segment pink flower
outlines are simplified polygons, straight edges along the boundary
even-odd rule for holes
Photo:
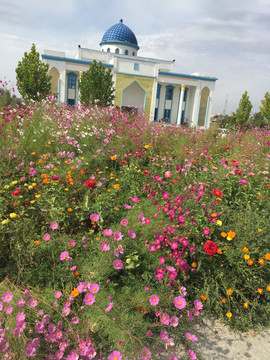
[[[50,239],[50,234],[46,233],[43,238],[45,241],[49,241]]]
[[[115,260],[113,262],[113,267],[116,269],[122,269],[123,267],[123,262],[119,259]]]
[[[19,299],[16,303],[17,307],[19,307],[19,308],[24,306],[25,302],[25,300],[23,299]]]
[[[180,310],[185,308],[186,304],[186,299],[185,301],[184,297],[180,296],[178,298],[177,296],[174,300],[174,306]]]
[[[160,322],[165,325],[169,325],[170,321],[170,317],[167,313],[163,313],[160,317]]]
[[[8,292],[5,292],[2,296],[2,300],[4,303],[8,303],[13,299],[13,295],[12,293],[7,291]]]
[[[13,310],[13,307],[9,305],[4,308],[4,312],[7,314],[11,314]]]
[[[70,308],[68,307],[64,307],[62,310],[62,315],[64,316],[68,316],[70,312]]]
[[[113,307],[113,302],[109,303],[109,305],[105,310],[105,312],[109,312]]]
[[[128,224],[128,220],[126,219],[122,219],[121,221],[121,225],[126,226]]]
[[[136,234],[133,230],[129,229],[128,232],[128,234],[132,240],[133,239],[136,237]]]
[[[192,350],[188,350],[187,353],[187,354],[190,358],[192,360],[196,360],[197,358],[195,354]]]
[[[119,231],[115,231],[113,235],[114,239],[117,241],[122,240],[123,236],[121,232]]]
[[[166,260],[165,261],[165,257],[160,257],[159,262],[161,263],[159,264],[164,264]]]
[[[98,284],[94,283],[89,286],[89,291],[93,294],[97,293],[98,292],[100,288]]]
[[[170,198],[169,197],[169,196],[168,192],[164,192],[163,194],[163,198],[166,199]]]
[[[208,235],[210,232],[211,231],[207,228],[204,228],[203,231],[204,235]]]
[[[151,330],[147,330],[146,332],[146,336],[150,337],[150,336],[154,335],[153,334]]]
[[[89,293],[87,293],[84,298],[83,301],[84,301],[86,305],[92,305],[95,301],[95,296],[93,294]]]
[[[181,296],[183,297],[186,296],[187,292],[185,287],[183,286],[181,286],[180,291],[179,291]]]
[[[188,332],[186,334],[186,339],[190,340],[191,341],[198,341],[197,337],[196,336],[191,334]]]
[[[156,295],[152,295],[149,300],[151,305],[155,306],[158,305],[159,301],[159,297]]]
[[[57,298],[60,298],[62,295],[61,291],[56,291],[54,295],[56,299]]]
[[[147,226],[150,222],[150,218],[149,217],[145,219],[145,223]]]
[[[37,305],[37,300],[33,298],[29,300],[28,303],[30,307],[35,308]]]
[[[137,202],[141,201],[142,200],[137,197],[133,197],[132,196],[131,201],[136,203]]]
[[[23,312],[19,312],[16,317],[16,321],[19,322],[26,320],[25,319],[25,313]]]
[[[121,360],[122,358],[122,356],[120,352],[115,350],[115,351],[112,352],[109,357],[108,360]]]
[[[65,252],[62,252],[60,256],[60,260],[63,260],[61,261],[66,260],[67,260],[68,256],[69,258],[69,253],[67,251],[63,251]]]
[[[104,235],[107,236],[111,236],[112,234],[112,230],[110,229],[105,229],[103,232]]]
[[[203,309],[203,305],[201,301],[195,300],[194,301],[194,305],[197,310],[199,310]]]
[[[177,327],[179,322],[179,318],[175,316],[173,316],[170,321],[170,325],[173,327]]]
[[[73,324],[78,324],[79,322],[79,321],[78,317],[73,317],[71,321]]]
[[[141,360],[147,360],[151,358],[151,354],[152,354],[150,350],[151,349],[145,348],[142,350],[142,352],[140,356]]]
[[[74,266],[70,268],[70,271],[73,271],[77,269],[77,266]]]
[[[106,252],[110,250],[110,246],[106,244],[101,244],[100,246],[100,250],[104,252]]]
[[[166,179],[167,178],[171,178],[172,176],[172,175],[171,171],[166,171],[165,174]]]
[[[167,341],[168,337],[168,333],[164,330],[163,329],[160,333],[160,336],[161,340],[166,341]]]
[[[96,222],[100,219],[99,215],[97,214],[91,214],[90,217],[91,221]]]
[[[238,181],[240,182],[239,183],[242,185],[247,185],[248,183],[246,180],[242,179]]]
[[[54,222],[50,223],[50,227],[53,231],[54,230],[58,229],[58,223],[57,222]]]

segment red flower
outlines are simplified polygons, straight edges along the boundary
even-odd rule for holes
[[[225,151],[226,150],[229,150],[231,148],[228,146],[224,146]]]
[[[216,252],[217,254],[217,248],[218,250],[216,243],[212,241],[208,240],[210,241],[206,241],[204,245],[204,250],[207,254],[211,256],[215,254]]]
[[[146,170],[144,170],[143,173],[145,175],[150,175],[150,171]]]
[[[127,164],[127,161],[120,161],[120,164],[123,165],[123,166]]]
[[[90,179],[91,180],[87,180],[85,184],[87,188],[94,188],[95,186],[95,181]]]
[[[52,175],[51,178],[51,180],[59,180],[59,176],[57,175]]]
[[[211,192],[214,196],[221,197],[223,196],[223,194],[220,190],[216,189]]]
[[[20,195],[20,190],[14,190],[12,193],[13,196],[17,196]]]

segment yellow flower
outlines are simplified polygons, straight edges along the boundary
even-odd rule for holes
[[[31,200],[30,202],[31,204],[35,203],[35,200]]]
[[[244,256],[245,260],[249,260],[250,256],[246,254]]]
[[[111,156],[110,159],[112,160],[116,160],[116,156]]]
[[[127,260],[126,258],[126,263],[129,264],[131,260],[129,257]]]
[[[17,214],[15,213],[10,213],[10,218],[16,218],[17,216]]]
[[[32,183],[32,185],[34,188],[37,184],[36,183]]]
[[[245,302],[243,305],[246,310],[248,307],[248,302]]]
[[[28,186],[28,189],[31,190],[33,189],[33,186],[29,185],[31,186]]]
[[[259,288],[256,290],[260,293],[258,294],[262,294],[263,293],[263,289]]]
[[[263,230],[259,228],[258,231],[261,232]]]
[[[222,226],[222,221],[221,220],[217,220],[216,224],[220,226]]]
[[[226,315],[229,319],[230,318],[232,317],[232,313],[231,312],[227,312]]]
[[[221,303],[226,303],[226,299],[224,298],[222,298],[221,301]]]
[[[146,149],[150,147],[151,146],[147,144],[146,146],[145,144],[145,147]]]
[[[115,184],[114,187],[114,189],[119,189],[120,185],[119,184]]]
[[[4,189],[8,189],[9,187],[9,185],[5,185],[4,188]]]
[[[1,222],[3,225],[4,225],[8,223],[9,221],[9,219],[6,219]]]
[[[233,294],[233,291],[230,287],[229,289],[227,289],[226,293],[228,294],[226,295],[230,295],[229,296]]]

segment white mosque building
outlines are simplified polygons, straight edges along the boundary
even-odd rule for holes
[[[47,50],[42,55],[42,60],[49,65],[49,73],[51,77],[52,93],[58,97],[58,101],[74,105],[79,104],[78,79],[89,67],[93,60],[100,61],[108,68],[112,70],[115,89],[115,96],[114,105],[122,108],[141,107],[152,122],[166,119],[171,123],[180,125],[186,123],[190,126],[202,126],[208,128],[210,124],[210,116],[213,103],[213,95],[217,78],[214,74],[202,73],[184,74],[174,72],[175,61],[170,61],[138,56],[139,46],[135,35],[131,29],[123,23],[122,18],[119,23],[112,26],[106,31],[100,43],[101,50],[96,50],[84,48],[79,45],[76,53],[75,58],[67,58],[64,52]]]

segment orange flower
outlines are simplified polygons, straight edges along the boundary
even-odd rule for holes
[[[40,159],[37,161],[41,164],[44,162],[42,161],[44,160]]]
[[[41,177],[44,179],[48,177],[48,175],[46,174],[41,174]]]
[[[221,301],[221,303],[226,303],[226,299],[224,298],[222,298]]]
[[[251,266],[252,266],[254,262],[253,261],[249,259],[247,262],[248,265]]]
[[[217,249],[217,253],[220,254],[222,254],[222,250],[221,249]]]
[[[207,300],[207,297],[204,293],[203,295],[202,293],[201,298],[203,301]]]
[[[229,289],[227,289],[226,293],[228,294],[226,295],[230,295],[229,296],[233,294],[233,291],[230,287]]]
[[[248,302],[245,302],[243,305],[246,310],[248,307]]]
[[[268,260],[270,260],[270,253],[266,253],[265,255],[265,259]]]
[[[173,182],[171,183],[177,183],[179,181],[175,179],[171,181]]]
[[[260,293],[258,294],[262,294],[263,293],[263,289],[259,288],[256,290]]]
[[[71,170],[75,169],[74,168],[74,166],[71,166]]]
[[[242,251],[245,253],[247,253],[249,251],[247,247],[243,247]]]
[[[112,160],[116,160],[116,156],[111,156],[110,159]]]
[[[39,245],[40,243],[41,242],[37,240],[33,242],[35,245]]]
[[[80,170],[80,174],[83,175],[84,174],[84,170]]]
[[[43,183],[47,184],[48,182],[49,184],[50,180],[49,178],[45,178],[44,180],[43,178]]]
[[[270,291],[270,285],[267,285],[266,288],[267,291]]]
[[[73,211],[72,208],[68,208],[67,210],[68,212],[72,212]]]
[[[79,292],[77,288],[73,288],[75,289],[71,292],[71,294],[73,297],[77,297],[79,294]]]
[[[79,271],[75,271],[74,275],[75,273],[75,276],[79,276],[80,275]]]
[[[227,239],[230,240],[228,239],[233,239],[236,235],[236,233],[231,230],[230,230],[227,235]]]
[[[264,263],[265,263],[263,258],[260,258],[258,261],[260,265],[264,265]]]
[[[224,238],[227,237],[227,233],[223,232],[221,232],[221,236]]]
[[[114,187],[114,189],[119,189],[120,185],[119,184],[115,184]]]
[[[192,265],[192,267],[196,268],[197,267],[197,263],[195,262],[194,262],[190,265]]]

